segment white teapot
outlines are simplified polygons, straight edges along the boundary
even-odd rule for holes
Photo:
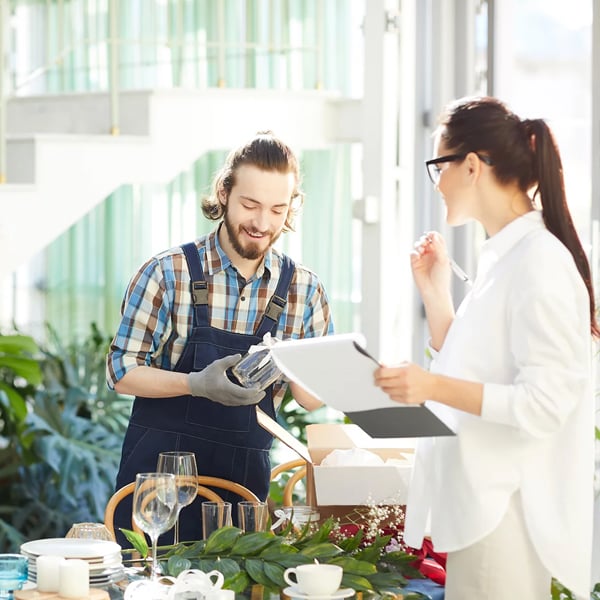
[[[206,573],[195,568],[181,572],[176,579],[169,576],[163,576],[156,580],[143,579],[135,581],[128,585],[125,591],[124,600],[168,600],[203,600],[212,596],[217,592],[221,590],[224,580],[223,574],[216,570]],[[222,590],[227,593],[230,590]]]
[[[211,571],[207,573],[200,570],[190,569],[180,573],[169,590],[168,600],[178,600],[181,598],[187,600],[203,600],[205,596],[214,591],[221,589],[224,581],[224,577],[222,573],[216,570]]]

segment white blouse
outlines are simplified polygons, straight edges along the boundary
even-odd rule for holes
[[[591,345],[588,293],[569,252],[559,240],[545,229],[540,212],[532,212],[515,220],[484,243],[474,286],[459,308],[444,343],[431,365],[431,371],[484,384],[482,414],[480,418],[429,400],[428,406],[458,433],[455,437],[428,438],[419,442],[407,508],[405,539],[409,545],[420,548],[423,536],[430,533],[436,550],[443,552],[454,551],[470,546],[492,532],[502,520],[512,493],[520,489],[528,531],[541,560],[552,575],[577,594],[589,598],[593,518],[594,435],[594,404],[591,386]]]

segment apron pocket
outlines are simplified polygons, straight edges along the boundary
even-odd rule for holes
[[[205,398],[189,397],[186,415],[186,423],[213,431],[212,437],[219,432],[244,433],[249,432],[251,422],[252,412],[256,410],[254,406],[249,406],[231,407],[222,405]]]

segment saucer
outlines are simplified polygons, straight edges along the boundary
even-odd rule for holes
[[[310,595],[300,592],[295,586],[290,586],[283,590],[284,594],[292,598],[316,600],[336,600],[349,597],[355,594],[355,590],[348,588],[340,588],[331,594],[327,595]]]

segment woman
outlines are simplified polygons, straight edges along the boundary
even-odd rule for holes
[[[431,179],[447,204],[447,222],[454,227],[476,219],[489,236],[482,249],[473,287],[455,314],[450,293],[451,268],[443,238],[436,232],[429,232],[418,241],[410,260],[414,277],[425,307],[434,359],[429,372],[411,363],[377,369],[376,382],[394,401],[416,405],[425,401],[458,435],[424,440],[419,444],[407,510],[405,541],[420,548],[424,535],[430,535],[437,552],[448,552],[446,600],[549,599],[552,576],[580,596],[589,598],[593,499],[593,398],[591,388],[591,339],[599,334],[589,267],[566,204],[560,156],[548,126],[541,119],[521,120],[494,98],[470,98],[452,103],[442,117],[436,136],[436,158],[426,162]]]

